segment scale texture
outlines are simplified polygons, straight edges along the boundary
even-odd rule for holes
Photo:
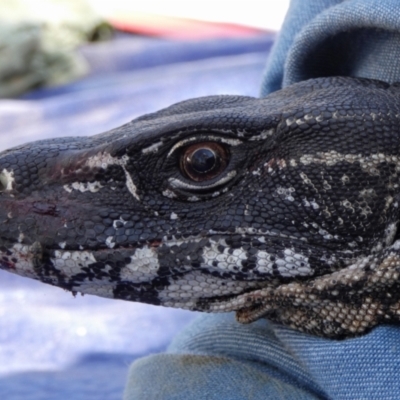
[[[370,80],[337,77],[311,80],[294,85],[261,99],[236,96],[215,96],[193,99],[139,118],[121,127],[97,136],[61,138],[34,142],[0,153],[0,238],[0,268],[75,292],[209,312],[237,311],[238,321],[250,322],[264,316],[302,331],[329,337],[340,338],[364,333],[377,324],[398,321],[400,316],[400,239],[398,233],[400,166],[400,87]]]

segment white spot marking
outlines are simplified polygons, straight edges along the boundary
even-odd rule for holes
[[[148,281],[157,276],[157,272],[160,266],[158,259],[158,255],[155,249],[147,246],[136,249],[134,253],[130,256],[131,262],[121,269],[120,275],[122,280],[135,282],[139,282]]]
[[[294,197],[292,195],[295,191],[296,190],[292,187],[286,188],[279,186],[278,187],[276,190],[276,193],[281,197],[282,197],[286,200],[293,202],[294,201]]]
[[[164,196],[168,198],[176,198],[177,196],[174,192],[169,189],[167,189],[162,192],[163,196]]]
[[[114,238],[113,236],[110,236],[106,238],[105,244],[106,244],[108,248],[113,248],[115,247]]]
[[[395,223],[393,222],[388,225],[385,230],[384,237],[385,242],[386,246],[389,246],[393,241],[397,231],[397,223]]]
[[[191,202],[196,202],[200,200],[200,198],[196,196],[191,196],[186,199]]]
[[[350,210],[354,213],[355,211],[353,204],[350,201],[346,199],[340,202],[340,204],[344,207]]]
[[[127,221],[125,221],[121,216],[118,220],[114,220],[113,223],[113,227],[114,229],[118,229],[118,228],[117,224],[120,223],[124,225],[126,225]]]
[[[13,183],[15,182],[14,176],[14,172],[13,170],[9,171],[7,169],[3,169],[0,175],[0,182],[4,188],[5,191],[11,191],[13,187]]]
[[[23,233],[21,233],[23,232],[19,233],[18,240],[19,243],[22,243],[24,239],[24,237],[25,237]]]
[[[310,201],[311,206],[316,210],[318,210],[320,208],[318,204],[314,201]]]
[[[344,185],[350,182],[350,178],[346,175],[345,174],[341,177],[341,181],[343,185]]]

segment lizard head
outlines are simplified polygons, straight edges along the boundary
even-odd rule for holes
[[[247,294],[265,288],[270,290],[292,282],[306,282],[344,268],[379,253],[395,242],[397,232],[400,159],[398,117],[391,113],[395,95],[382,83],[342,78],[323,78],[298,84],[261,99],[233,96],[214,96],[190,100],[142,117],[110,132],[91,137],[43,140],[17,147],[0,154],[0,268],[77,292],[203,311],[256,310],[247,306]]]

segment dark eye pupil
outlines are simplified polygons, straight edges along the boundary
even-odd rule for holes
[[[194,152],[191,156],[191,166],[196,172],[201,173],[205,173],[211,170],[215,167],[217,161],[215,153],[211,149],[207,148],[200,148]]]
[[[199,182],[210,180],[216,177],[227,168],[226,167],[229,160],[229,151],[227,147],[219,143],[218,142],[207,142],[195,143],[184,148],[181,154],[180,163],[180,168],[183,175],[192,181]]]

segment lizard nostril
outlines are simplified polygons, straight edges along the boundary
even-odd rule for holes
[[[0,174],[0,192],[9,191],[13,189],[14,175],[13,171],[8,171],[7,169],[3,169],[1,173]]]

